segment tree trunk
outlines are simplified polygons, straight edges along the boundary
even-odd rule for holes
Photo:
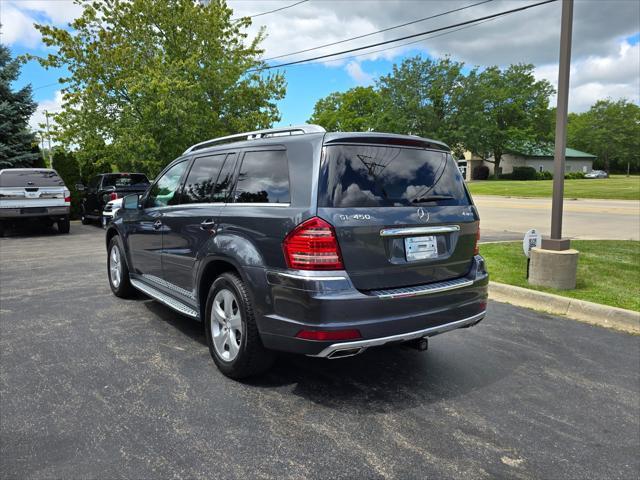
[[[497,179],[501,174],[501,169],[500,165],[501,159],[501,152],[499,151],[494,151],[494,175]]]
[[[608,151],[605,151],[605,156],[604,167],[607,174],[609,174],[609,170],[610,170],[609,166],[609,162]]]

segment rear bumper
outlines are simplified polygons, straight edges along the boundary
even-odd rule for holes
[[[23,218],[48,217],[53,219],[68,216],[70,213],[70,206],[53,206],[51,207],[36,207],[14,208],[0,208],[0,218],[5,219],[18,219]]]
[[[258,325],[264,345],[268,348],[316,356],[329,357],[336,351],[350,348],[359,349],[434,335],[450,330],[474,325],[484,318],[486,306],[488,278],[482,257],[476,256],[467,276],[451,281],[404,289],[364,293],[354,288],[346,272],[308,272],[266,271],[266,283],[262,285],[265,272],[251,274],[250,282],[254,287],[254,293],[264,291],[266,295],[254,294]],[[300,339],[295,336],[302,330],[339,330],[358,329],[362,338],[355,341],[341,342],[326,342]]]

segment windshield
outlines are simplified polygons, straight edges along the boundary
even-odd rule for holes
[[[64,182],[55,170],[46,170],[4,170],[0,176],[0,187],[55,187],[64,186]]]
[[[437,205],[468,205],[469,201],[465,191],[461,175],[449,152],[418,149],[378,146],[356,146],[339,145],[327,147],[321,168],[319,195],[319,207],[372,207],[395,206]]]
[[[149,184],[147,177],[143,174],[119,174],[115,175],[108,175],[104,177],[102,187],[120,187],[141,186],[145,186]]]

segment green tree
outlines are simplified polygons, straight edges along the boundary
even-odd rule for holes
[[[25,167],[31,167],[38,161],[39,153],[34,135],[28,128],[28,120],[38,107],[32,99],[32,91],[30,84],[17,91],[12,91],[10,84],[18,78],[20,71],[20,60],[11,58],[10,50],[4,45],[0,44],[0,168]],[[33,147],[34,143],[36,145],[35,152]]]
[[[268,127],[280,118],[275,102],[284,96],[285,82],[282,73],[261,73],[260,46],[265,34],[262,29],[252,40],[245,31],[252,21],[248,18],[232,20],[232,11],[223,0],[213,0],[207,3],[190,0],[114,0],[106,2],[79,0],[83,7],[82,15],[71,23],[72,32],[44,24],[35,26],[42,34],[44,43],[57,51],[38,61],[45,67],[65,67],[71,72],[63,91],[63,112],[55,116],[57,138],[65,144],[78,146],[81,164],[97,159],[106,169],[113,165],[121,169],[140,170],[153,175],[190,145],[204,139],[251,129]]]
[[[71,215],[75,218],[79,215],[80,211],[81,195],[76,188],[76,184],[81,183],[80,171],[78,162],[73,152],[68,152],[61,148],[56,148],[53,153],[52,166],[58,173],[71,193]]]
[[[457,107],[456,102],[462,92],[464,77],[462,71],[464,63],[452,61],[449,57],[436,60],[417,56],[404,60],[399,66],[394,65],[392,72],[378,80],[377,85],[381,99],[380,125],[384,130],[396,133],[413,134],[441,140],[453,145],[459,141],[455,134],[457,129],[455,125]]]
[[[379,94],[371,87],[356,87],[345,92],[335,92],[317,102],[309,122],[321,125],[329,131],[364,131],[375,130],[378,124],[381,98]]]
[[[640,170],[640,107],[624,99],[616,101],[608,99],[597,101],[587,112],[569,115],[567,134],[569,146],[597,155],[598,159],[595,164],[599,168],[603,168],[607,171],[613,170],[626,171],[628,166],[630,170],[636,171]]]
[[[527,143],[543,142],[549,139],[551,128],[551,117],[548,106],[550,95],[555,91],[547,80],[536,80],[533,74],[534,66],[519,64],[510,66],[504,70],[494,66],[480,72],[476,69],[472,70],[465,79],[459,97],[455,102],[458,108],[456,116],[458,129],[456,135],[466,148],[486,159],[493,157],[495,172],[499,174],[502,155],[512,146]]]

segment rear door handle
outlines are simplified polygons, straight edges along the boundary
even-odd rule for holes
[[[153,225],[153,228],[156,230],[160,229],[162,227],[162,223],[159,219],[155,221]]]
[[[211,219],[207,219],[202,222],[201,221],[200,228],[203,230],[209,230],[209,231],[213,230],[216,225],[215,221]]]

